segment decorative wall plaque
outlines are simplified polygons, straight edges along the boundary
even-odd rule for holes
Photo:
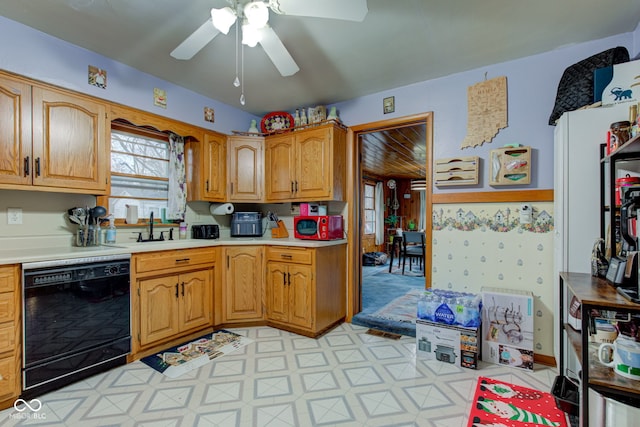
[[[462,143],[461,148],[474,147],[490,141],[496,136],[500,129],[506,128],[508,124],[507,117],[507,81],[506,76],[502,76],[496,78],[478,83],[468,88],[468,113],[467,134]]]

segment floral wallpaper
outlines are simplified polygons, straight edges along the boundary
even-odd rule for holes
[[[478,293],[486,286],[510,289],[532,291],[535,297],[534,304],[535,319],[534,348],[536,353],[553,356],[554,306],[555,279],[553,272],[553,202],[548,202],[534,203],[497,203],[441,204],[433,206],[432,277],[432,287]]]

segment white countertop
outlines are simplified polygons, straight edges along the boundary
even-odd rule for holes
[[[128,254],[166,250],[223,246],[241,246],[260,245],[283,246],[306,247],[313,248],[337,245],[348,243],[346,239],[326,241],[303,240],[292,238],[274,239],[269,237],[247,238],[230,238],[202,240],[195,239],[173,240],[167,240],[159,242],[138,242],[90,247],[61,246],[50,242],[27,242],[21,240],[19,247],[10,248],[6,245],[2,245],[0,252],[0,265],[76,258],[80,258],[107,255]]]

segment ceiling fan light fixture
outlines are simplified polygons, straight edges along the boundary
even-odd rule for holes
[[[221,32],[226,35],[229,31],[231,26],[235,23],[237,17],[235,12],[229,7],[219,9],[211,8],[211,15],[213,26]]]
[[[260,29],[255,27],[251,23],[245,22],[242,26],[242,44],[246,45],[250,47],[255,47],[261,38],[261,34]]]
[[[264,2],[260,1],[255,1],[247,4],[244,8],[244,15],[247,19],[249,23],[253,26],[258,29],[263,28],[267,24],[269,16],[269,11],[267,6]]]

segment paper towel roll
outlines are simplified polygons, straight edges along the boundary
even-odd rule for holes
[[[210,204],[210,213],[213,215],[220,215],[231,214],[234,212],[234,208],[233,204],[229,203],[214,203]]]

